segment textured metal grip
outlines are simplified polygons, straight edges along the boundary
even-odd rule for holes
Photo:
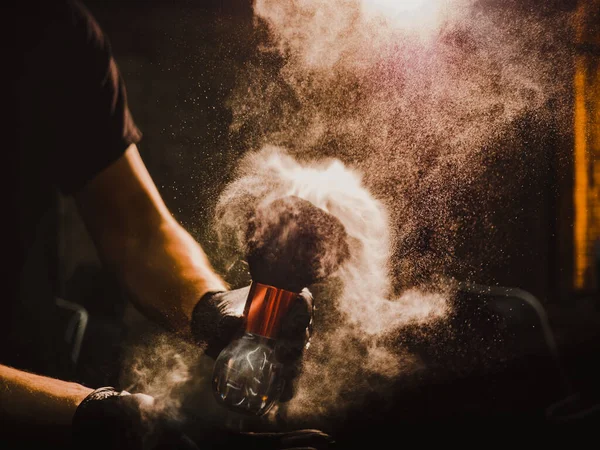
[[[256,282],[252,282],[249,294],[246,303],[244,313],[247,319],[246,326],[246,331],[254,334],[273,339],[276,338],[280,330],[282,320],[299,294],[297,293]]]

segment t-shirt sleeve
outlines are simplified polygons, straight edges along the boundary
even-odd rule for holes
[[[59,27],[64,26],[54,60],[54,67],[49,67],[51,84],[50,89],[51,114],[52,152],[51,162],[55,165],[56,183],[64,194],[75,193],[104,169],[119,158],[131,144],[139,142],[142,134],[134,122],[128,106],[125,85],[111,50],[110,43],[98,24],[86,8],[77,2],[69,2],[64,19],[53,25]]]

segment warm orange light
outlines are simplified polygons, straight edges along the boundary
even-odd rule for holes
[[[586,69],[584,57],[578,56],[576,60],[576,67],[574,81],[574,96],[575,100],[574,111],[574,257],[574,288],[583,289],[585,285],[585,277],[586,271],[590,264],[587,246],[588,242],[589,222],[588,208],[589,196],[589,186],[586,130],[587,116],[585,101]]]
[[[588,49],[600,47],[600,39],[594,25],[597,12],[600,5],[600,0],[591,0],[587,2],[581,2],[576,17],[576,42],[581,46],[575,59],[574,90],[574,182],[573,190],[574,210],[573,238],[574,248],[574,260],[573,285],[576,290],[588,291],[598,287],[600,282],[598,278],[600,243],[600,62],[594,53]]]

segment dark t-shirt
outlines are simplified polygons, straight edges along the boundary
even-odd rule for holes
[[[66,1],[27,2],[10,0],[3,7],[4,86],[8,103],[4,109],[10,117],[3,121],[2,142],[7,163],[4,168],[7,197],[3,218],[6,225],[3,278],[4,294],[0,304],[0,363],[54,375],[58,374],[53,368],[57,342],[62,338],[57,328],[54,302],[57,286],[57,204],[58,194],[72,195],[122,155],[128,146],[139,141],[141,134],[133,122],[127,104],[125,88],[106,37],[85,7],[76,2]]]

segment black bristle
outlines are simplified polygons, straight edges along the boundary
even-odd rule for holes
[[[346,231],[342,223],[334,216],[310,202],[295,196],[287,196],[273,201],[257,209],[249,224],[247,238],[247,258],[252,280],[290,291],[298,292],[310,285],[323,280],[335,271],[349,255]]]

